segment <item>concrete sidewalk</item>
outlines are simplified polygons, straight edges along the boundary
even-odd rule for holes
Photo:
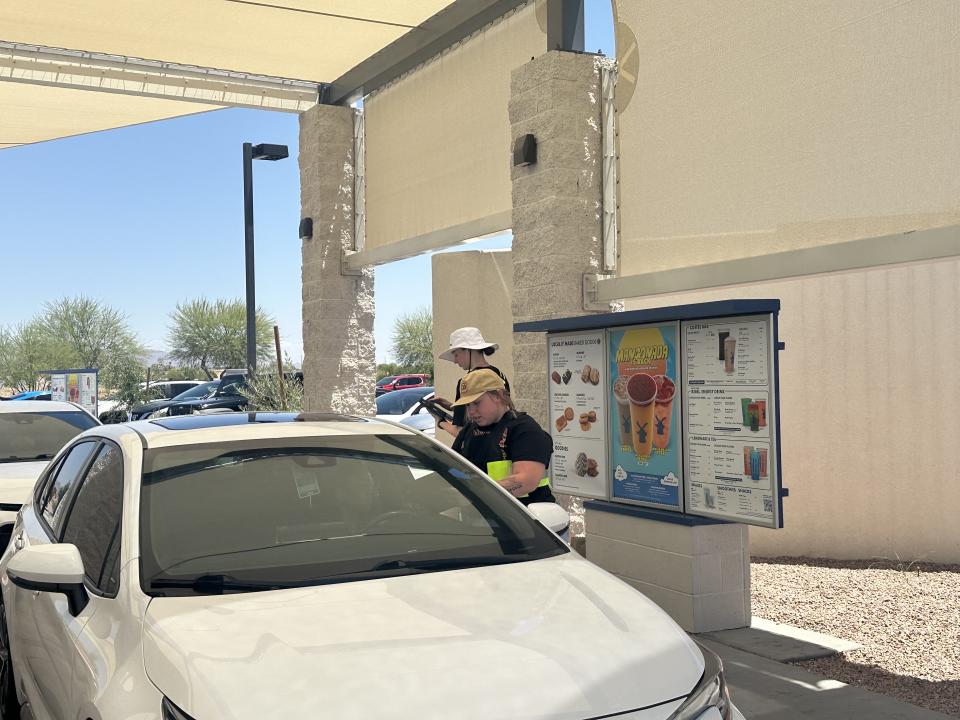
[[[809,720],[814,717],[820,720],[950,720],[951,716],[923,709],[907,703],[819,676],[796,667],[778,662],[722,643],[705,635],[694,636],[722,658],[732,699],[748,720]]]

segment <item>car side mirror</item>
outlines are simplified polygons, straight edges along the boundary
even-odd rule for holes
[[[527,506],[527,510],[538,520],[548,527],[552,531],[557,534],[562,536],[568,529],[570,524],[570,517],[568,512],[557,503],[543,502],[538,503],[532,503]]]
[[[9,578],[14,584],[23,589],[43,592],[62,593],[67,597],[69,613],[75,617],[87,606],[89,598],[83,584],[84,572],[83,563],[78,548],[72,544],[62,543],[25,548],[19,551],[9,560],[6,571]]]

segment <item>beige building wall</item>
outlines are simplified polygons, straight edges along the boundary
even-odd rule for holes
[[[781,355],[782,482],[791,492],[785,500],[783,530],[750,529],[751,553],[756,556],[795,556],[960,562],[960,536],[954,515],[960,504],[960,466],[957,461],[957,444],[960,437],[960,372],[960,260],[948,260],[758,284],[751,286],[627,301],[628,310],[732,298],[779,298],[782,304],[780,334],[787,347]],[[636,260],[624,272],[636,271]]]
[[[618,85],[623,254],[638,258],[633,267],[644,272],[909,230],[941,226],[960,222],[960,51],[960,4],[954,0],[806,0],[690,2],[671,0],[616,0],[618,54],[623,66]]]
[[[435,254],[432,258],[433,324],[434,357],[449,348],[450,333],[459,327],[472,326],[480,329],[485,339],[500,344],[499,350],[487,360],[512,380],[515,374],[512,354],[513,340],[511,303],[513,280],[513,265],[510,250],[494,251],[466,251]],[[453,400],[457,382],[464,372],[453,362],[437,360],[435,365],[434,382],[438,395]],[[441,431],[437,433],[438,439],[453,441],[447,433]]]

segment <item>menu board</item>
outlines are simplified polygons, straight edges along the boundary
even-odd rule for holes
[[[606,454],[606,401],[607,375],[605,367],[605,332],[601,331],[564,334],[551,334],[548,340],[550,429],[553,441],[553,451],[549,472],[553,489],[558,492],[592,498],[607,498],[608,476]]]
[[[60,371],[51,374],[51,399],[58,401],[67,401],[75,403],[81,406],[93,415],[97,415],[98,389],[98,373],[94,370],[88,371]]]
[[[678,323],[609,329],[609,371],[610,445],[611,499],[675,510],[682,510],[682,427],[679,416],[679,404],[674,401],[679,384]]]
[[[686,431],[685,465],[686,473],[686,510],[690,513],[777,528],[776,436],[772,431],[776,417],[773,360],[772,315],[682,322],[683,343],[684,411]]]

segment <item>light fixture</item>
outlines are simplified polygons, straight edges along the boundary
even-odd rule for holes
[[[514,142],[513,147],[513,166],[528,166],[537,162],[537,140],[533,134],[526,134],[517,137]]]
[[[308,240],[313,238],[313,220],[309,217],[305,217],[300,220],[299,227],[299,238],[302,240]]]

